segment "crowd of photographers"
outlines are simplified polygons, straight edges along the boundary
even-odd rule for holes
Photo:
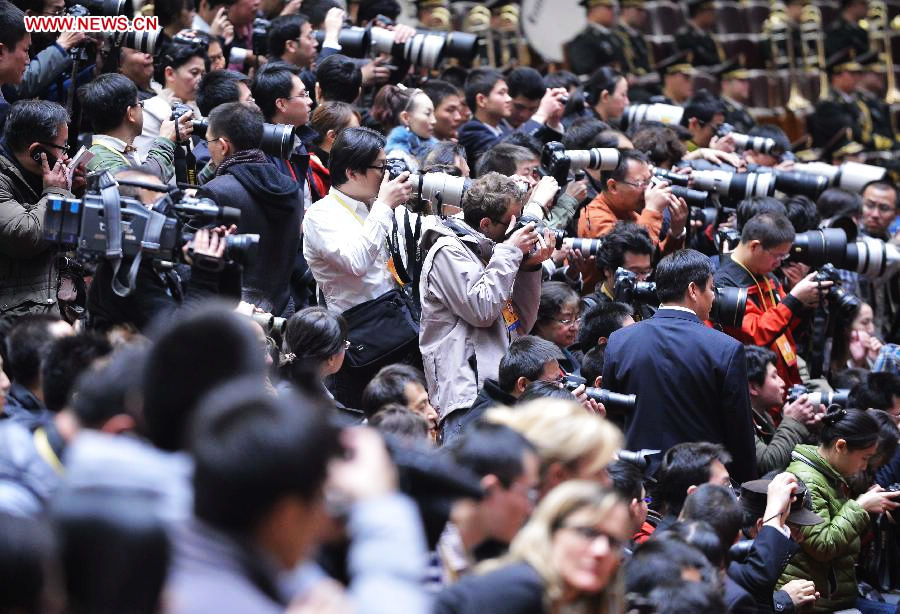
[[[353,3],[353,25],[339,0],[154,2],[162,31],[100,36],[26,33],[23,16],[132,12],[116,0],[65,7],[60,0],[0,0],[0,534],[0,612],[599,612],[895,612],[900,579],[900,536],[893,511],[900,505],[900,268],[897,179],[884,168],[849,160],[798,162],[782,129],[769,125],[729,134],[724,101],[704,90],[684,97],[683,105],[629,105],[627,76],[605,66],[581,81],[571,73],[467,66],[479,51],[475,35],[430,32],[395,23],[401,7],[393,0]]]

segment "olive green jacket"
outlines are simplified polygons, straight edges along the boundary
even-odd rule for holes
[[[816,525],[804,527],[801,548],[788,565],[779,580],[776,588],[780,589],[786,583],[795,579],[811,579],[822,596],[815,603],[814,612],[831,612],[852,607],[857,596],[857,581],[854,567],[860,552],[860,537],[867,529],[870,521],[869,514],[853,500],[849,499],[849,487],[846,481],[818,452],[815,445],[797,445],[792,454],[792,461],[787,469],[805,483],[811,495],[813,511],[826,521]]]
[[[767,412],[753,410],[753,418],[755,434],[755,445],[757,461],[757,470],[761,476],[773,470],[784,471],[791,461],[791,454],[797,444],[807,443],[810,439],[810,433],[806,426],[792,418],[784,417],[776,429]]]

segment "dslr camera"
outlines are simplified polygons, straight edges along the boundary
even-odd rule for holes
[[[823,404],[827,407],[834,405],[846,408],[849,404],[850,389],[839,389],[829,392],[818,391],[812,392],[805,386],[797,384],[791,387],[788,394],[788,402],[794,402],[802,395],[806,394],[810,403],[816,406]]]
[[[595,148],[584,150],[567,150],[561,142],[553,141],[544,145],[541,157],[541,166],[545,175],[549,175],[555,178],[560,186],[565,185],[568,181],[569,173],[589,169],[605,171],[613,170],[618,166],[621,156],[619,150],[612,148]]]
[[[839,312],[849,319],[856,313],[862,303],[858,297],[844,289],[841,284],[842,280],[833,264],[828,263],[822,266],[818,271],[814,279],[818,282],[832,281],[833,285],[824,291],[820,290],[820,297],[823,293],[831,312]]]
[[[637,398],[636,395],[615,393],[605,389],[592,387],[585,387],[585,393],[589,398],[601,403],[609,410],[615,410],[623,412],[630,412],[634,410]],[[575,375],[567,374],[562,381],[563,387],[571,392],[577,389],[578,387],[587,383],[586,379]]]
[[[451,175],[444,173],[434,172],[436,173],[411,173],[408,179],[411,184],[414,198],[431,202],[436,205],[435,210],[439,211],[441,205],[448,205],[459,207],[466,191],[471,183],[470,179]],[[404,172],[411,171],[404,160],[391,158],[385,161],[385,171],[391,180],[395,179]]]
[[[654,306],[660,304],[657,295],[655,282],[641,281],[637,281],[637,274],[624,268],[620,267],[616,271],[614,289],[613,293],[615,301],[632,305],[636,303],[642,303]]]
[[[743,149],[750,149],[757,152],[777,157],[781,156],[785,153],[785,149],[781,146],[772,138],[758,136],[754,137],[736,132],[731,124],[723,123],[718,128],[716,135],[721,138],[731,135],[733,141],[738,148]]]
[[[264,123],[263,132],[259,147],[265,154],[280,158],[288,158],[293,150],[294,146],[295,127],[288,124],[278,124]],[[191,122],[193,126],[193,133],[200,138],[205,138],[208,130],[208,119],[196,119]],[[173,108],[170,119],[175,121],[186,112],[192,110],[185,104],[176,104]]]

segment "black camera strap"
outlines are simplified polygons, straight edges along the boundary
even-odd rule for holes
[[[392,218],[392,234],[389,242],[389,247],[397,275],[403,284],[413,284],[413,292],[416,293],[421,270],[421,260],[418,244],[421,233],[421,216],[417,217],[414,232],[410,223],[408,211],[404,211],[404,230],[406,254],[406,265],[403,264],[403,260],[401,256],[398,235],[398,223],[395,214]]]

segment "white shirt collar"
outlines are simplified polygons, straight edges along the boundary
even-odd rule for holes
[[[330,189],[331,196],[341,200],[351,207],[364,218],[368,214],[369,209],[363,201],[356,200],[333,186]]]
[[[128,145],[122,140],[112,136],[101,134],[95,134],[92,138],[92,144],[101,144],[111,148],[120,153],[124,153]]]
[[[692,315],[696,316],[696,313],[692,309],[685,307],[677,305],[668,305],[662,304],[664,305],[660,305],[659,309],[665,309],[676,310],[686,312]]]

